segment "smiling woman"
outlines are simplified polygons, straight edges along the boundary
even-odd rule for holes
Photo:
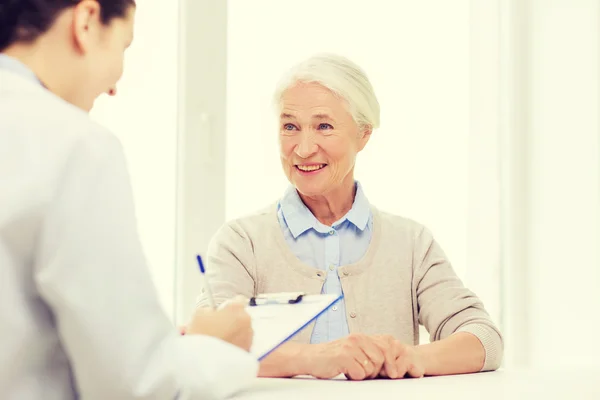
[[[281,157],[288,180],[305,195],[324,193],[342,186],[343,180],[352,180],[356,154],[364,148],[368,141],[373,128],[370,124],[358,125],[350,112],[348,103],[333,92],[319,83],[306,83],[299,81],[283,93],[281,102],[283,106],[281,140]],[[302,179],[302,175],[294,174],[290,166],[295,166],[297,170],[302,171],[306,169],[320,172],[320,179]],[[321,166],[317,170],[314,166]]]
[[[365,72],[350,60],[337,55],[325,54],[312,57],[292,68],[280,84],[275,95],[276,112],[279,117],[279,138],[281,165],[291,185],[275,205],[259,213],[229,222],[215,235],[208,252],[208,269],[216,299],[221,303],[240,294],[250,298],[262,293],[298,291],[344,295],[344,300],[317,319],[314,325],[300,333],[295,343],[287,343],[264,360],[260,369],[263,376],[289,376],[305,374],[328,379],[342,373],[353,379],[453,374],[492,370],[499,367],[503,350],[502,337],[478,297],[463,285],[443,251],[427,228],[415,221],[381,211],[369,202],[360,183],[354,179],[356,157],[366,146],[379,123],[379,102]],[[433,343],[419,345],[419,324],[425,325]],[[200,306],[209,304],[206,295],[200,295]]]
[[[351,208],[354,186],[354,166],[357,153],[365,147],[372,131],[372,125],[364,123],[361,129],[351,114],[348,102],[342,99],[332,91],[319,83],[298,81],[282,93],[280,102],[282,110],[281,116],[280,149],[281,160],[284,171],[291,184],[295,186],[304,198],[305,203],[313,203],[317,208],[320,203],[319,197],[327,196],[332,198],[347,199],[346,204],[340,206],[342,215],[331,213],[319,216],[323,223],[330,225]]]
[[[379,127],[380,108],[372,86],[365,73],[356,65],[337,55],[323,54],[311,58],[295,66],[280,82],[275,92],[275,103],[280,116],[280,153],[283,169],[289,181],[301,194],[305,203],[318,209],[322,203],[318,198],[346,199],[345,204],[336,205],[340,210],[335,214],[326,209],[317,212],[319,220],[327,225],[333,224],[351,208],[354,194],[354,167],[357,154],[364,149],[374,129]]]

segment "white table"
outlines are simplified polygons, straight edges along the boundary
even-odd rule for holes
[[[414,400],[434,399],[449,400],[462,400],[537,399],[600,400],[600,370],[592,371],[557,370],[553,371],[500,371],[467,375],[398,380],[377,380],[356,382],[339,379],[327,381],[308,378],[280,379],[258,379],[250,389],[236,396],[235,400],[318,400],[343,399],[358,400],[391,399]]]

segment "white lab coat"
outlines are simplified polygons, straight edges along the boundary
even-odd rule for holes
[[[180,336],[160,307],[138,237],[130,183],[123,152],[118,139],[91,121],[86,113],[61,100],[32,79],[5,68],[0,68],[0,398],[4,400],[127,399],[224,398],[245,387],[257,375],[258,363],[247,353],[215,338],[196,336]]]

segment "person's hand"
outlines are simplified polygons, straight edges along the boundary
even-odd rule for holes
[[[218,306],[217,309],[222,309],[234,303],[239,303],[245,306],[249,304],[250,299],[242,295],[236,295],[236,296],[228,300],[227,300]]]
[[[221,339],[245,350],[249,351],[252,344],[253,334],[250,315],[244,310],[245,304],[238,302],[233,302],[217,310],[206,309],[200,308],[195,311],[185,330],[186,335],[198,334],[212,336]]]
[[[384,351],[390,354],[386,359],[384,366],[379,373],[380,377],[395,379],[400,379],[406,377],[419,378],[423,377],[425,373],[424,364],[414,346],[404,344],[389,335],[374,336],[375,343]],[[391,358],[394,362],[386,362]]]
[[[361,380],[374,378],[379,375],[384,365],[396,363],[391,351],[382,351],[382,346],[377,344],[375,337],[359,334],[352,334],[344,338],[335,341],[310,346],[304,357],[308,365],[306,369],[313,377],[321,379],[330,379],[343,373],[349,380]]]

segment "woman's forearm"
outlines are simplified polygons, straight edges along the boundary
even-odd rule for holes
[[[270,354],[260,363],[259,376],[263,377],[282,378],[308,374],[305,357],[308,344],[302,344],[291,342],[287,342],[279,347]]]
[[[478,372],[483,368],[485,360],[485,350],[481,342],[475,335],[465,332],[459,332],[444,339],[427,344],[421,345],[415,347],[417,352],[423,361],[426,375],[446,375]]]

